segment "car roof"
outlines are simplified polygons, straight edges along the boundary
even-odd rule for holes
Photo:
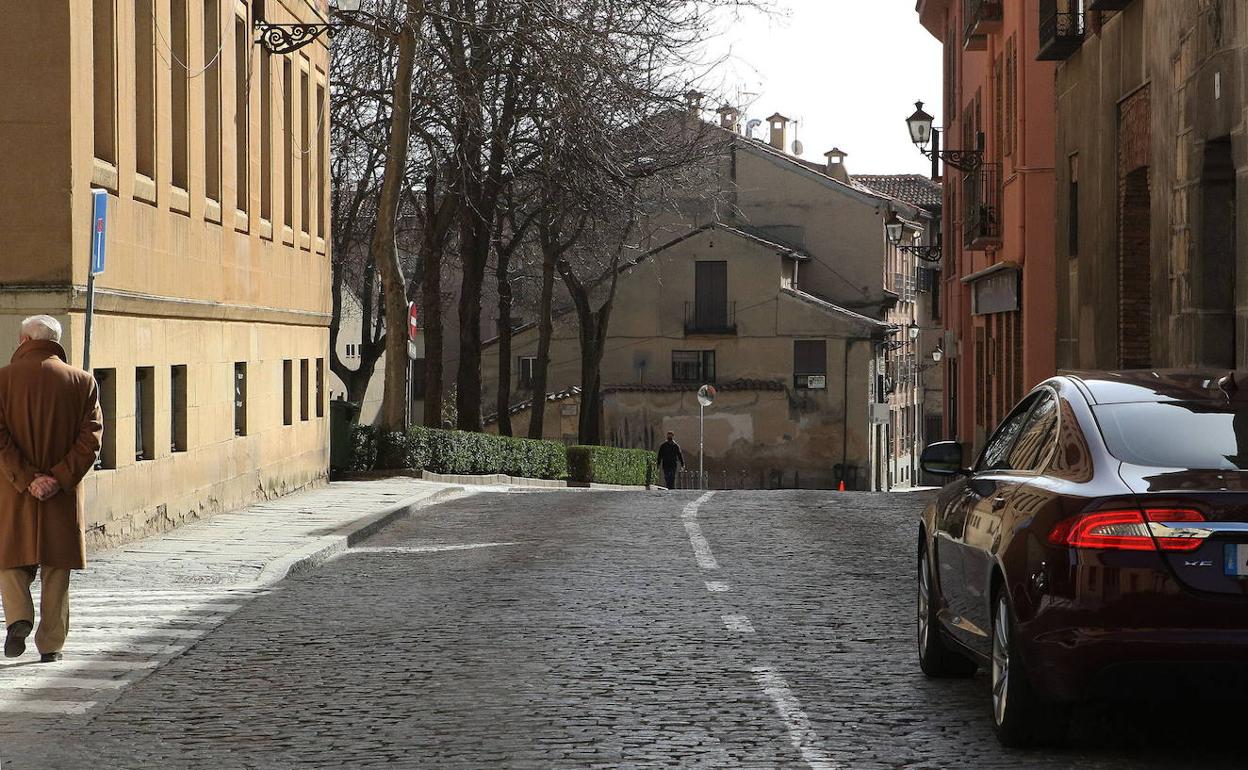
[[[1206,368],[1187,369],[1150,369],[1090,372],[1086,371],[1063,372],[1060,378],[1074,382],[1093,405],[1118,403],[1201,402],[1215,401],[1224,404],[1230,401],[1248,401],[1248,372]]]

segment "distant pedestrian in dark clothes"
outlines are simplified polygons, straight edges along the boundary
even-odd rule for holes
[[[679,446],[674,440],[674,433],[669,431],[666,435],[666,441],[658,448],[658,462],[663,471],[667,489],[675,489],[677,467],[684,467],[683,455]]]

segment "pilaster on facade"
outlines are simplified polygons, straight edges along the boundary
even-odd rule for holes
[[[0,28],[0,103],[0,266],[0,355],[7,361],[23,316],[49,312],[61,321],[70,362],[84,363],[88,271],[92,240],[104,228],[106,269],[96,277],[91,364],[100,386],[105,420],[104,447],[97,470],[84,481],[89,543],[109,545],[324,480],[327,470],[327,349],[330,302],[328,190],[328,51],[322,41],[283,57],[273,57],[254,43],[250,3],[221,0],[82,1],[69,3],[15,3]],[[314,22],[312,5],[274,0],[266,5],[270,20]],[[108,198],[105,224],[95,220],[91,196],[102,189]]]

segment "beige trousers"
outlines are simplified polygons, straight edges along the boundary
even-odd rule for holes
[[[69,568],[39,567],[41,583],[40,621],[34,639],[38,651],[43,654],[61,651],[69,631],[69,605],[68,594],[70,575]],[[32,566],[0,570],[0,599],[3,605],[5,629],[18,621],[25,620],[34,623],[35,615],[31,589],[38,568]]]

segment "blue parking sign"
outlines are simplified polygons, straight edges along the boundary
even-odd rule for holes
[[[91,254],[91,266],[90,271],[92,275],[102,274],[105,270],[107,218],[107,208],[108,193],[104,190],[92,190],[93,204]]]

